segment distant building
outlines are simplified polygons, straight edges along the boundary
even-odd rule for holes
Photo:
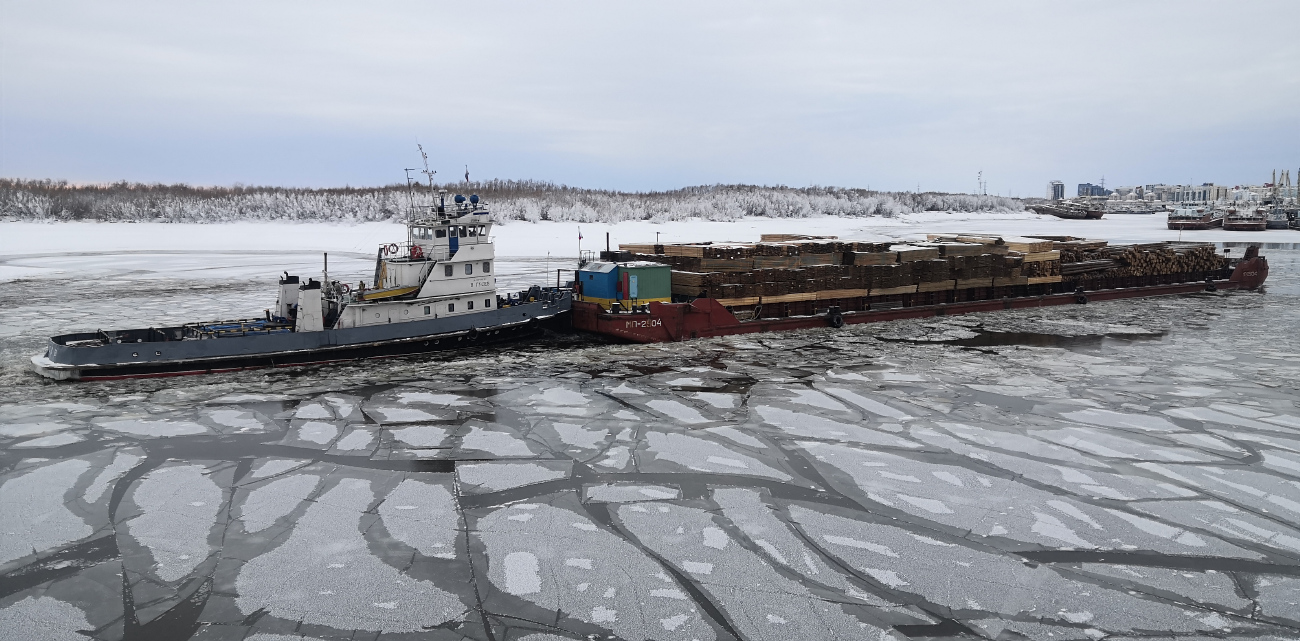
[[[1077,195],[1081,197],[1088,196],[1090,197],[1095,196],[1109,196],[1112,192],[1101,186],[1090,184],[1092,183],[1083,183],[1078,185],[1078,190]]]
[[[1055,201],[1063,200],[1065,191],[1064,183],[1058,180],[1049,182],[1047,192],[1047,196],[1048,200]]]

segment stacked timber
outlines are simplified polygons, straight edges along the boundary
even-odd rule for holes
[[[672,292],[679,297],[712,297],[727,305],[806,301],[1058,283],[1117,277],[1210,273],[1227,267],[1227,259],[1216,254],[1213,245],[1193,243],[1162,243],[1114,246],[1102,241],[1063,237],[1043,238],[966,234],[936,234],[921,242],[906,244],[851,241],[796,235],[766,235],[760,243],[716,243],[649,245],[622,244],[619,249],[633,253],[632,259],[671,264]]]

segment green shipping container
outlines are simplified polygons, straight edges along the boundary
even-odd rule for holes
[[[663,264],[650,262],[639,261],[619,263],[619,278],[622,284],[623,299],[635,302],[649,302],[654,301],[669,302],[671,298],[671,266]]]

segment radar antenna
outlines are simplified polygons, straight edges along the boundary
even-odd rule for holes
[[[436,195],[433,184],[433,177],[437,170],[431,171],[429,168],[427,156],[426,152],[422,149],[422,144],[417,143],[417,147],[419,150],[422,157],[423,165],[422,173],[426,175],[428,179],[431,192],[431,195]]]

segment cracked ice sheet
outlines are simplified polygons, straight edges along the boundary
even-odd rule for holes
[[[455,543],[458,532],[459,516],[456,511],[451,491],[442,484],[407,477],[389,493],[379,506],[378,511],[385,527],[394,538],[414,548],[422,555],[444,559],[456,558]]]
[[[846,613],[845,606],[818,598],[801,583],[782,576],[764,560],[731,539],[730,535],[715,524],[710,513],[700,509],[663,504],[654,506],[624,505],[617,509],[618,519],[646,546],[675,565],[700,586],[722,609],[744,638],[777,641],[792,639],[854,639],[877,636],[883,631]],[[871,611],[865,606],[848,606],[865,614]]]
[[[1068,579],[1044,566],[1031,568],[1013,558],[917,534],[892,526],[865,522],[823,513],[795,505],[790,508],[791,517],[826,551],[838,557],[859,572],[895,592],[916,595],[932,603],[951,608],[959,619],[986,619],[984,612],[1037,619],[1047,624],[1086,624],[1111,632],[1158,630],[1173,632],[1218,632],[1223,626],[1242,627],[1234,620],[1201,621],[1193,616],[1206,616],[1204,611],[1190,610]]]
[[[135,436],[146,437],[170,437],[200,434],[209,432],[208,428],[200,424],[188,421],[128,419],[120,420],[96,420],[95,423],[101,428]]]
[[[237,606],[246,616],[262,609],[277,618],[332,627],[342,630],[365,630],[385,632],[413,632],[461,618],[467,607],[455,596],[429,582],[412,579],[372,555],[359,527],[363,516],[376,500],[369,480],[342,478],[335,486],[322,494],[297,521],[288,539],[273,549],[246,562],[236,578]]]
[[[83,493],[82,500],[89,504],[97,503],[104,495],[115,481],[133,467],[145,457],[143,451],[135,448],[125,448],[116,452],[112,462],[101,470]]]
[[[681,493],[679,488],[661,485],[655,485],[628,483],[589,485],[584,488],[584,502],[612,503],[635,502],[651,500],[666,500],[679,498]]]
[[[773,468],[755,458],[732,450],[716,442],[682,434],[647,431],[644,436],[648,452],[654,455],[653,462],[642,462],[642,471],[656,471],[652,468],[667,468],[671,471],[679,471],[671,466],[655,465],[661,461],[666,461],[699,472],[761,476],[786,481],[793,480],[789,474]]]
[[[1115,549],[1133,546],[1162,552],[1254,558],[1259,556],[1212,537],[1200,535],[1119,510],[1101,509],[1072,498],[1045,492],[1017,482],[977,472],[958,466],[932,463],[883,452],[872,452],[843,446],[808,442],[802,445],[822,465],[832,466],[852,479],[854,486],[845,490],[865,494],[867,499],[925,519],[968,530],[979,536],[1000,536],[1054,547]]]
[[[816,415],[796,412],[776,407],[759,405],[754,407],[754,411],[763,423],[774,426],[786,433],[795,436],[817,438],[835,441],[846,441],[866,444],[908,448],[920,448],[918,444],[891,434],[856,425],[850,425]]]
[[[184,578],[213,552],[208,540],[218,513],[223,508],[223,491],[209,477],[207,468],[199,465],[167,465],[158,468],[143,477],[130,494],[131,500],[142,510],[139,515],[125,522],[124,529],[129,536],[149,550],[154,562],[154,573],[163,581],[169,582]]]
[[[521,439],[510,429],[502,425],[481,423],[473,421],[465,424],[470,429],[462,438],[458,451],[483,452],[499,457],[520,458],[530,458],[538,456],[530,447],[528,442]]]
[[[10,476],[0,487],[0,513],[3,517],[0,527],[0,564],[55,548],[92,535],[93,529],[80,517],[67,509],[64,497],[91,466],[86,460],[73,459],[43,466],[24,474]]]
[[[522,463],[496,462],[472,463],[461,463],[456,466],[456,472],[462,484],[469,484],[478,488],[462,488],[462,492],[471,493],[484,493],[501,491],[563,478],[569,475],[572,465],[571,461],[537,461]]]
[[[255,412],[236,409],[223,408],[209,410],[204,413],[207,419],[219,427],[219,431],[226,433],[257,433],[278,431],[277,427],[259,414]]]
[[[1145,502],[1134,504],[1135,510],[1189,527],[1207,529],[1228,540],[1264,546],[1292,558],[1300,559],[1300,530],[1279,523],[1215,500],[1171,501]]]
[[[1197,604],[1249,613],[1250,601],[1238,595],[1236,583],[1232,576],[1212,570],[1196,571],[1151,567],[1130,566],[1095,563],[1083,563],[1078,567],[1081,572],[1099,577],[1124,589],[1136,589],[1162,597],[1168,593]]]
[[[53,598],[41,596],[33,597],[29,596],[7,607],[0,611],[0,628],[7,638],[18,640],[64,641],[84,641],[88,638],[81,634],[81,630],[89,630],[94,627],[87,620],[85,612],[73,605]]]
[[[1281,618],[1290,622],[1294,625],[1300,625],[1300,578],[1295,577],[1271,575],[1258,576],[1254,587],[1258,593],[1257,600],[1263,613],[1268,616]]]
[[[716,635],[684,588],[636,547],[571,510],[544,504],[531,503],[496,509],[479,519],[473,531],[487,555],[487,579],[503,594],[485,599],[487,609],[535,620],[554,620],[557,612],[610,631],[623,639],[714,640]],[[531,615],[524,603],[537,606]],[[562,504],[572,500],[564,496],[556,500]],[[561,618],[559,627],[570,627]]]
[[[958,438],[987,447],[1071,463],[1103,468],[1110,468],[1107,464],[1065,447],[1046,442],[1017,433],[953,422],[940,422],[936,424]],[[931,434],[942,436],[926,427],[912,427],[912,435],[925,442],[935,444],[943,443],[943,446],[951,448],[946,441],[937,441]]]
[[[249,533],[257,533],[273,525],[278,519],[288,515],[313,493],[320,480],[320,476],[309,474],[290,474],[252,487],[239,504],[239,517],[243,522],[245,531]]]
[[[1224,461],[1222,457],[1208,454],[1176,446],[1162,446],[1154,442],[1146,442],[1131,438],[1125,438],[1113,433],[1107,433],[1095,429],[1067,427],[1053,430],[1029,430],[1028,434],[1039,439],[1083,451],[1096,456],[1113,458],[1137,460],[1152,460],[1164,462],[1215,462]]]
[[[889,603],[853,584],[836,570],[831,568],[823,561],[818,553],[810,548],[772,508],[765,504],[759,491],[743,488],[719,488],[712,491],[713,500],[722,508],[723,515],[743,533],[773,561],[802,576],[808,581],[828,587],[850,600],[862,602],[879,607],[891,607],[896,604]],[[917,623],[921,621],[912,620],[908,623]]]
[[[1197,496],[1197,492],[1168,482],[1162,477],[1149,478],[1145,476],[1132,474],[1122,475],[1041,462],[974,446],[929,428],[921,427],[912,429],[913,435],[923,441],[1024,476],[1032,480],[1057,487],[1076,495],[1121,500],[1132,500],[1136,498],[1175,498]],[[963,430],[953,429],[954,433],[959,433]]]

